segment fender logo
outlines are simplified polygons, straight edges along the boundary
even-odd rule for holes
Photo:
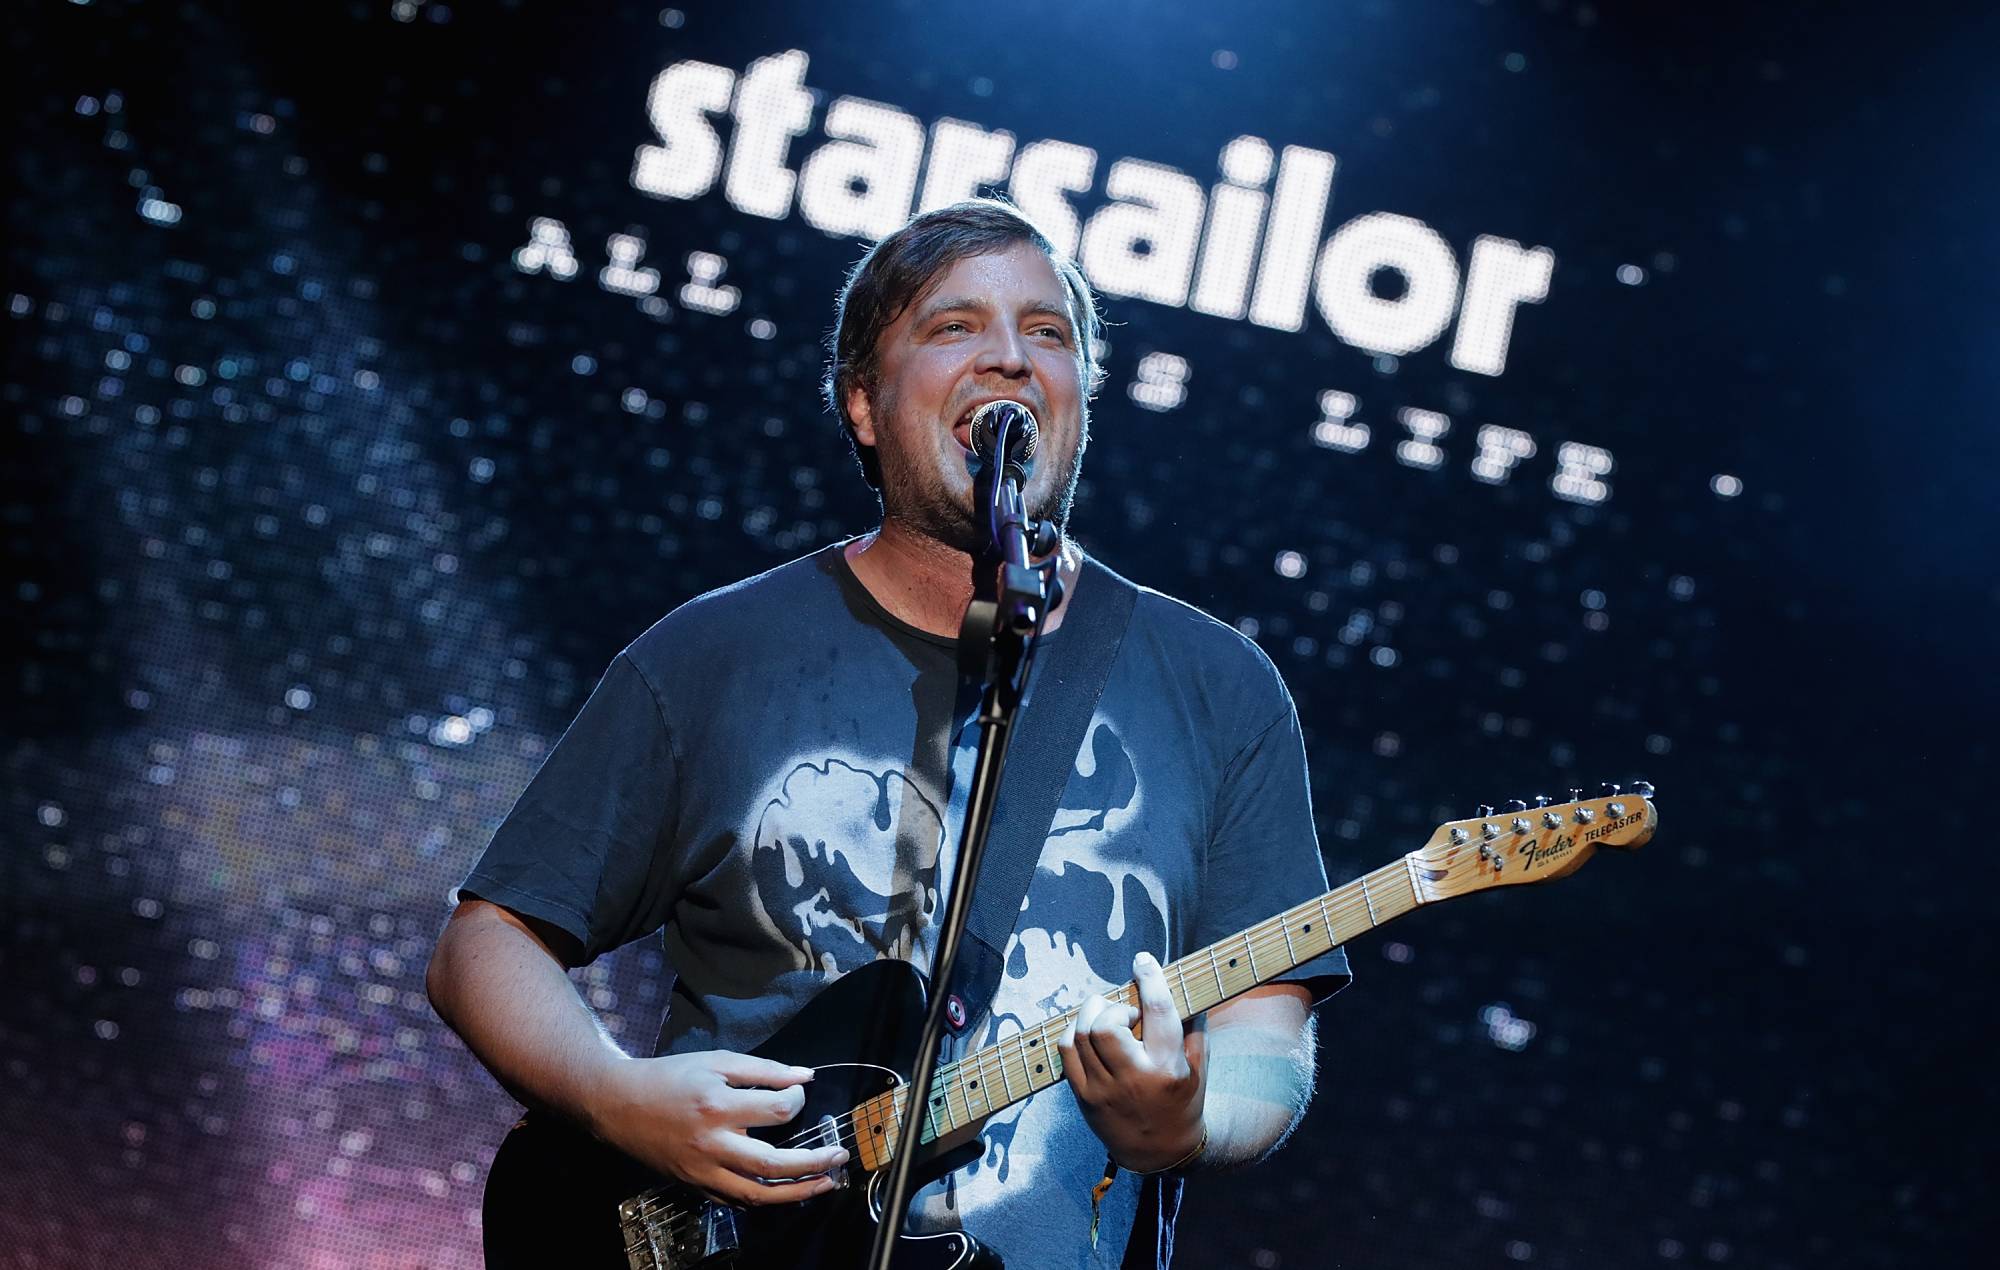
[[[1637,823],[1642,818],[1641,813],[1634,812],[1616,820],[1609,821],[1590,831],[1584,836],[1584,841],[1589,842]]]
[[[1538,864],[1544,864],[1568,854],[1575,847],[1575,839],[1568,835],[1561,835],[1546,847],[1530,843],[1521,851],[1524,858],[1524,870],[1531,870]]]

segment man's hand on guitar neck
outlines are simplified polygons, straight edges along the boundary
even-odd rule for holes
[[[1067,1077],[1087,1122],[1119,1165],[1135,1172],[1151,1172],[1191,1162],[1204,1143],[1205,1062],[1206,1038],[1200,1030],[1185,1031],[1158,961],[1142,952],[1133,963],[1140,1003],[1138,1010],[1096,995],[1084,1001],[1059,1045]],[[1141,1035],[1134,1035],[1133,1024],[1142,1023]]]

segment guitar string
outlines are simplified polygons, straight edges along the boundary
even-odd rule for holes
[[[1433,887],[1459,879],[1465,874],[1484,874],[1487,864],[1470,856],[1446,865],[1442,870],[1414,865],[1414,855],[1398,858],[1327,893],[1265,920],[1239,935],[1194,951],[1176,962],[1181,966],[1209,953],[1212,973],[1222,979],[1221,963],[1215,960],[1235,939],[1243,939],[1246,955],[1254,967],[1258,954],[1273,955],[1282,947],[1291,955],[1290,920],[1320,912],[1326,925],[1335,925],[1349,917],[1366,915],[1366,921],[1356,935],[1381,926],[1367,884],[1389,881],[1414,885],[1413,867],[1438,876],[1424,878]],[[954,1081],[964,1068],[981,1080],[990,1081],[997,1069],[1005,1089],[1007,1084],[1006,1064],[1011,1057],[1021,1062],[1025,1076],[1030,1037],[1039,1046],[1060,1035],[1077,1012],[1074,1008],[953,1063],[941,1066],[937,1074],[947,1085],[933,1103],[942,1106],[945,1128],[939,1129],[937,1111],[929,1113],[932,1121],[930,1141],[979,1117],[966,1094],[972,1083],[961,1086]],[[906,1086],[866,1099],[849,1113],[827,1118],[782,1144],[789,1147],[824,1138],[830,1121],[836,1143],[864,1118],[882,1121],[883,1130],[898,1123],[902,1110],[896,1097]],[[950,1108],[949,1095],[955,1087],[966,1110],[966,1121],[954,1123],[957,1113]],[[997,1106],[985,1098],[987,1116],[1040,1090],[1030,1089],[1029,1094],[1008,1097]],[[1178,972],[1183,1001],[1187,1000],[1189,976],[1201,973],[1196,966]],[[1215,1004],[1270,980],[1255,976],[1247,985],[1226,993]],[[1051,1079],[1041,1087],[1050,1087],[1060,1072],[1060,1051],[1053,1051]],[[1329,898],[1358,885],[1359,895],[1328,903]],[[1129,982],[1108,996],[1136,995],[1135,985]],[[1391,916],[1390,920],[1430,901],[1415,895],[1412,906]],[[1027,1075],[1028,1084],[1034,1085],[1034,1076]],[[860,1146],[859,1134],[854,1134],[855,1145]],[[1294,968],[1300,961],[1293,961],[1286,969]]]
[[[1370,915],[1369,924],[1356,934],[1381,924],[1373,921],[1366,895],[1327,903],[1328,897],[1355,885],[1363,879],[1356,879],[1299,906],[1261,922],[1235,937],[1198,949],[1176,962],[1183,965],[1208,953],[1212,962],[1235,938],[1244,940],[1247,958],[1254,962],[1259,951],[1273,955],[1281,946],[1289,951],[1288,942],[1289,925],[1281,920],[1301,909],[1323,909],[1323,924],[1330,926],[1349,916]],[[1004,1041],[999,1042],[953,1063],[941,1066],[936,1076],[947,1079],[947,1088],[937,1098],[943,1102],[946,1122],[954,1117],[949,1105],[949,1094],[953,1087],[948,1078],[956,1076],[968,1063],[974,1065],[980,1079],[989,1080],[993,1064],[1003,1067],[1010,1054],[1004,1052],[1011,1042],[1015,1056],[1020,1057],[1025,1072],[1027,1039],[1039,1033],[1037,1044],[1046,1044],[1052,1034],[1061,1035],[1078,1011],[1072,1008]],[[794,1136],[782,1145],[792,1147],[816,1139],[824,1140],[830,1121],[835,1139],[839,1141],[844,1131],[854,1128],[864,1118],[883,1121],[883,1130],[894,1124],[901,1118],[894,1095],[906,1087],[868,1098],[850,1112],[828,1118]],[[1408,880],[1408,864],[1400,858],[1364,876],[1370,883],[1379,878]],[[1178,973],[1183,1001],[1189,996],[1187,985],[1190,975],[1200,973],[1198,966]],[[1260,985],[1260,981],[1254,979],[1231,995],[1236,995]],[[1057,1056],[1047,1062],[1049,1066],[1060,1069],[1060,1050],[1050,1050]],[[933,1112],[932,1141],[938,1136],[937,1117]],[[1108,997],[1136,988],[1129,982]],[[1222,978],[1221,962],[1215,962],[1211,972]],[[967,1104],[968,1117],[972,1119],[970,1104],[960,1088],[960,1099]],[[883,1109],[873,1106],[889,1098],[889,1106]],[[991,1105],[989,1100],[987,1115],[1000,1108]],[[854,1134],[856,1146],[860,1144],[859,1134]],[[1338,945],[1330,943],[1327,951]],[[1285,969],[1295,968],[1296,961]],[[1011,1098],[1002,1107],[1016,1100]],[[1455,871],[1458,865],[1446,871]],[[1006,1079],[1003,1072],[1003,1088]]]
[[[1323,927],[1331,927],[1351,916],[1366,916],[1366,925],[1356,935],[1380,926],[1367,884],[1396,879],[1413,883],[1411,857],[1400,857],[1327,893],[1248,928],[1241,936],[1219,941],[1176,960],[1183,1004],[1189,1000],[1188,981],[1200,968],[1186,965],[1207,953],[1219,985],[1227,987],[1218,957],[1238,937],[1253,968],[1251,981],[1232,996],[1270,981],[1256,978],[1255,963],[1259,952],[1274,956],[1283,947],[1289,970],[1311,957],[1296,959],[1289,919],[1308,917],[1318,909]],[[978,1079],[990,1081],[997,1066],[1004,1088],[1009,1091],[1006,1101],[996,1106],[987,1098],[987,1116],[1040,1090],[1031,1089],[1028,1095],[1013,1096],[1005,1067],[1010,1056],[1019,1060],[1030,1086],[1035,1082],[1026,1072],[1028,1039],[1034,1035],[1036,1044],[1046,1044],[1052,1036],[1064,1033],[1078,1010],[1072,1008],[1012,1037],[941,1067],[937,1075],[947,1078],[947,1089],[939,1096],[947,1123],[956,1115],[949,1107],[950,1079],[968,1066]],[[783,1143],[790,1147],[816,1139],[823,1141],[830,1126],[837,1144],[845,1131],[855,1129],[864,1118],[885,1120],[885,1126],[895,1124],[901,1113],[895,1096],[902,1088],[869,1098],[849,1112],[827,1118]],[[1435,885],[1452,880],[1461,872],[1484,873],[1485,862],[1458,861],[1446,867],[1439,876],[1425,879]],[[678,1217],[668,1216],[668,1231],[697,1219],[697,1214],[682,1210]],[[1136,984],[1129,982],[1107,997],[1136,996]],[[959,1091],[970,1121],[976,1119],[965,1091],[976,1086],[976,1081]],[[1361,894],[1329,903],[1331,897],[1359,885]],[[650,1218],[649,1206],[658,1201],[641,1196],[639,1217]],[[1057,1069],[1051,1076],[1060,1075],[1060,1050],[1046,1065]],[[1390,920],[1428,902],[1418,895],[1412,907],[1393,915]],[[936,1113],[932,1113],[932,1141],[939,1135]],[[1328,942],[1328,952],[1344,941]],[[860,1144],[859,1134],[852,1134],[857,1149]],[[887,1107],[875,1107],[886,1099]],[[1053,1086],[1053,1078],[1043,1088]]]

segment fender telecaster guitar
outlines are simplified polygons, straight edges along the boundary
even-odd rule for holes
[[[776,1145],[810,1147],[839,1144],[851,1154],[837,1190],[801,1204],[743,1210],[720,1204],[560,1122],[532,1114],[510,1132],[490,1170],[482,1212],[486,1263],[497,1270],[567,1266],[631,1270],[690,1270],[694,1267],[841,1267],[861,1264],[872,1239],[880,1173],[896,1146],[907,1076],[924,1012],[924,981],[908,963],[885,959],[836,980],[754,1054],[815,1069],[802,1112],[788,1124],[753,1134]],[[1492,888],[1551,880],[1576,871],[1598,847],[1635,848],[1650,839],[1658,822],[1649,784],[1634,793],[1503,811],[1440,825],[1421,849],[1163,968],[1183,1019],[1192,1018],[1419,906]],[[936,1069],[918,1176],[934,1178],[975,1158],[985,1118],[1063,1080],[1058,1044],[1073,1010]],[[896,1263],[911,1270],[999,1270],[1001,1259],[960,1231],[903,1236]],[[1107,996],[1137,1007],[1137,985],[1129,983]]]

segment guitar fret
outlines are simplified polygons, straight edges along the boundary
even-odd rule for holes
[[[1216,947],[1212,945],[1207,949],[1212,976],[1214,976],[1217,988],[1217,1002],[1227,998],[1228,993],[1223,981],[1217,959]]]
[[[1290,933],[1288,921],[1284,917],[1280,917],[1280,929],[1285,939],[1287,955],[1292,965],[1296,966],[1301,962]]]
[[[947,1089],[947,1133],[975,1120],[969,1100],[966,1085],[960,1077],[960,1064],[953,1064],[953,1078]],[[959,1102],[965,1113],[963,1121],[953,1121],[949,1107],[949,1095],[952,1091],[957,1093]]]
[[[1379,921],[1369,892],[1367,876],[1363,875],[1359,879],[1359,883],[1371,926],[1379,925]]]
[[[1253,983],[1261,978],[1256,966],[1254,945],[1251,932],[1245,932],[1243,939],[1245,951],[1249,964],[1250,973]]]
[[[1006,1045],[1004,1043],[997,1047],[1000,1071],[1004,1090],[1008,1101],[1013,1101],[1016,1097],[1006,1065]]]
[[[1413,856],[1407,855],[1402,857],[1412,894],[1413,906],[1419,906],[1424,902],[1420,890],[1416,864]]]

